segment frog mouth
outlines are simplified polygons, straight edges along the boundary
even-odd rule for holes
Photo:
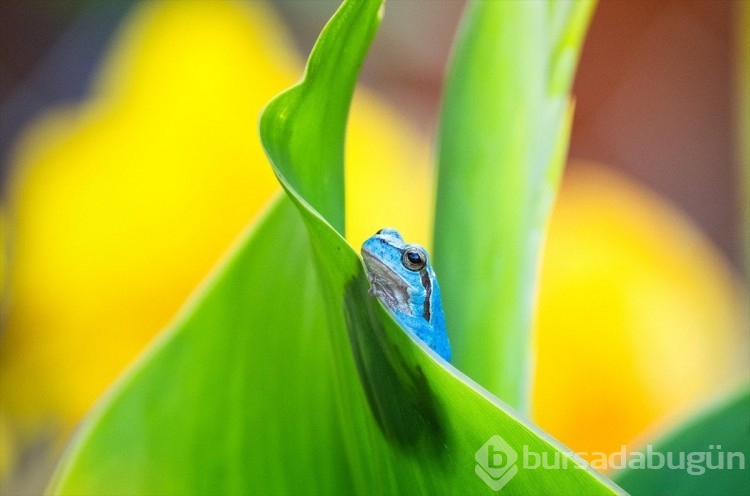
[[[365,249],[362,252],[364,262],[368,269],[368,279],[371,285],[370,294],[374,295],[382,299],[386,306],[393,311],[397,311],[407,315],[413,315],[409,304],[411,299],[408,291],[409,287],[407,283],[391,268]]]

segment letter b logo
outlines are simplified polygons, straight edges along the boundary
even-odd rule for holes
[[[500,469],[504,467],[507,463],[507,456],[505,452],[496,448],[494,445],[490,444],[488,447],[488,468],[496,469]]]
[[[518,468],[516,464],[518,457],[517,453],[500,435],[496,435],[491,438],[476,452],[475,457],[477,464],[475,467],[475,473],[493,490],[498,491],[508,483],[518,472]]]

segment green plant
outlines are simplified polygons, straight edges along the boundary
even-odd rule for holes
[[[158,341],[100,402],[80,430],[50,489],[55,493],[226,493],[465,493],[488,489],[475,472],[475,453],[492,435],[499,434],[513,446],[527,446],[531,452],[569,461],[565,470],[521,470],[505,490],[512,493],[613,493],[621,489],[571,456],[566,449],[460,371],[442,363],[400,329],[383,307],[367,295],[367,283],[358,254],[343,239],[344,214],[343,159],[345,122],[358,70],[379,21],[382,2],[346,0],[324,31],[311,55],[304,81],[271,101],[261,119],[261,137],[284,191],[253,228],[248,231]],[[569,87],[592,3],[495,2],[471,4],[455,54],[441,129],[441,160],[435,255],[444,289],[448,318],[455,320],[456,366],[520,410],[526,409],[530,302],[534,289],[536,257],[565,152],[570,122]],[[486,264],[507,249],[512,261],[487,284],[467,284],[464,278],[488,273]],[[475,119],[477,109],[492,109],[487,118]],[[518,53],[507,47],[529,37]],[[497,185],[505,185],[508,195],[498,195]],[[488,77],[494,92],[480,86]],[[497,285],[507,276],[514,284]],[[477,193],[467,202],[466,190]]]
[[[750,476],[745,466],[750,449],[750,437],[748,433],[748,416],[750,412],[750,389],[744,388],[731,397],[709,408],[678,426],[640,451],[647,458],[642,460],[632,457],[627,462],[627,467],[615,473],[614,477],[623,488],[635,494],[723,495],[728,494],[746,494],[750,488]],[[649,462],[653,468],[643,469]]]

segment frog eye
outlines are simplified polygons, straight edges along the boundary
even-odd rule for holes
[[[403,251],[402,258],[402,263],[405,268],[412,271],[419,271],[425,267],[427,260],[426,252],[420,248],[412,246],[407,248]]]

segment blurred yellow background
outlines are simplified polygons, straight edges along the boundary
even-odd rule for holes
[[[0,345],[0,478],[17,477],[21,455],[40,438],[63,441],[96,398],[167,322],[247,223],[252,221],[279,189],[257,139],[257,118],[265,102],[300,76],[302,64],[275,14],[261,3],[185,2],[146,2],[135,7],[115,35],[86,103],[49,110],[26,129],[14,147],[0,239],[9,259],[2,267],[4,317]],[[556,208],[542,266],[533,419],[575,451],[615,451],[655,426],[721,393],[748,377],[745,289],[722,256],[676,207],[607,167],[590,163],[572,165]],[[429,135],[373,94],[359,90],[352,110],[347,149],[347,237],[354,247],[383,225],[397,226],[408,239],[430,245],[433,194]]]

